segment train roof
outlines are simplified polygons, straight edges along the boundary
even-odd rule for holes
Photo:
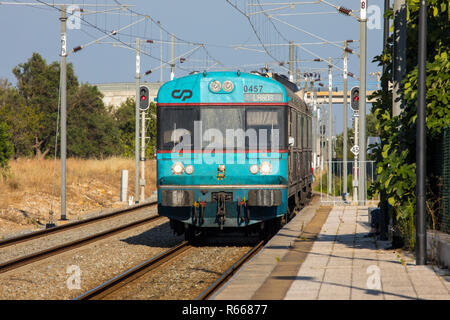
[[[283,103],[287,103],[287,94],[284,86],[280,83],[271,79],[254,74],[239,72],[206,72],[198,73],[175,79],[164,84],[158,92],[157,100],[158,104],[165,103],[229,103],[252,102]],[[212,89],[213,82],[215,82],[216,88]]]
[[[307,107],[301,98],[296,95],[294,91],[298,90],[296,85],[279,75],[275,74],[268,76],[251,73],[224,71],[219,72],[201,72],[174,79],[162,85],[158,92],[156,100],[159,105],[170,104],[174,105],[207,104],[215,104],[219,105],[240,103],[245,104],[260,105],[293,105],[303,111],[307,111]],[[215,88],[213,82],[215,82]]]

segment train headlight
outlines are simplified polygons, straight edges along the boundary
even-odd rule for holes
[[[186,174],[192,174],[194,171],[194,167],[191,165],[187,165],[185,169]]]
[[[230,80],[227,80],[223,82],[222,87],[225,92],[230,92],[234,89],[234,85],[233,84]]]
[[[215,93],[219,92],[221,89],[221,83],[219,81],[215,80],[210,83],[210,90]]]
[[[258,172],[259,169],[257,165],[253,165],[249,167],[251,168],[249,169],[252,174],[254,174],[258,173]]]
[[[177,161],[174,165],[173,163],[172,170],[173,174],[174,174],[178,175],[183,173],[184,169],[184,167],[182,163],[178,162]]]
[[[263,174],[270,174],[272,172],[272,168],[271,164],[267,162],[263,162],[262,164],[261,162],[260,169],[260,173]]]

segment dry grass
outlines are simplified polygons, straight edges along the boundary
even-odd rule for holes
[[[0,176],[0,236],[16,225],[16,229],[22,229],[35,225],[45,224],[51,217],[49,213],[52,207],[56,219],[60,214],[60,161],[56,160],[56,169],[53,160],[19,159],[9,162],[10,169],[6,179]],[[129,170],[128,196],[134,196],[134,160],[122,158],[109,158],[101,160],[67,159],[67,188],[67,215],[69,219],[76,219],[87,212],[108,208],[120,206],[120,188],[121,170]],[[156,162],[149,160],[146,164],[146,197],[149,197],[156,188]]]

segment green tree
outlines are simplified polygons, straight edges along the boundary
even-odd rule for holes
[[[135,149],[135,100],[129,97],[113,114],[120,132],[120,137],[119,139],[121,147],[121,155],[128,157],[134,157]],[[151,102],[146,114],[147,119],[149,119],[146,123],[146,136],[151,138],[146,141],[146,158],[153,158],[156,145],[156,103]]]
[[[4,170],[8,168],[8,162],[11,157],[13,154],[13,146],[11,142],[10,143],[11,136],[9,130],[9,128],[6,123],[2,122],[0,122],[0,170],[4,175]]]
[[[68,156],[85,158],[94,157],[104,157],[120,154],[119,132],[112,115],[105,107],[102,101],[102,94],[98,91],[97,87],[86,84],[82,84],[77,90],[71,99],[68,109],[68,116],[67,133],[68,139],[67,148]]]
[[[392,93],[389,89],[376,91],[373,96],[379,100],[373,104],[373,112],[378,120],[377,127],[380,131],[382,146],[376,150],[378,180],[371,188],[372,192],[380,191],[392,206],[392,213],[398,224],[398,230],[402,235],[407,247],[414,248],[415,244],[415,170],[416,166],[415,151],[415,138],[417,110],[417,61],[419,0],[408,0],[407,47],[407,72],[404,82],[404,93],[402,97],[406,104],[399,117],[392,117],[391,113],[392,103]],[[428,25],[427,60],[426,70],[427,76],[426,105],[427,123],[427,144],[428,148],[427,157],[427,182],[431,190],[437,185],[436,178],[437,170],[434,164],[432,156],[438,154],[439,150],[434,149],[439,145],[443,127],[450,125],[450,110],[448,106],[450,86],[450,64],[448,58],[450,39],[448,3],[437,0],[429,0],[427,9]],[[389,40],[389,47],[380,55],[373,60],[387,65],[381,81],[386,84],[392,80],[392,59],[391,55],[392,41],[392,36]],[[426,196],[433,202],[436,193],[432,193]],[[392,18],[392,10],[387,14]]]
[[[27,139],[31,137],[32,141],[27,142],[32,143],[32,147],[34,155],[39,158],[43,158],[52,150],[54,143],[56,122],[58,111],[60,66],[58,62],[47,65],[46,61],[37,53],[33,53],[31,58],[26,63],[20,64],[12,69],[17,81],[18,92],[23,100],[23,107],[19,115],[26,114],[26,131],[25,135]],[[67,66],[67,87],[68,97],[71,97],[78,88],[78,81],[74,73],[73,66],[70,62]],[[12,105],[11,108],[17,108]]]

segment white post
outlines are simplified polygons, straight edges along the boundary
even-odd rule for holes
[[[121,186],[120,201],[122,202],[126,202],[127,200],[128,179],[128,170],[122,170],[121,175]]]

